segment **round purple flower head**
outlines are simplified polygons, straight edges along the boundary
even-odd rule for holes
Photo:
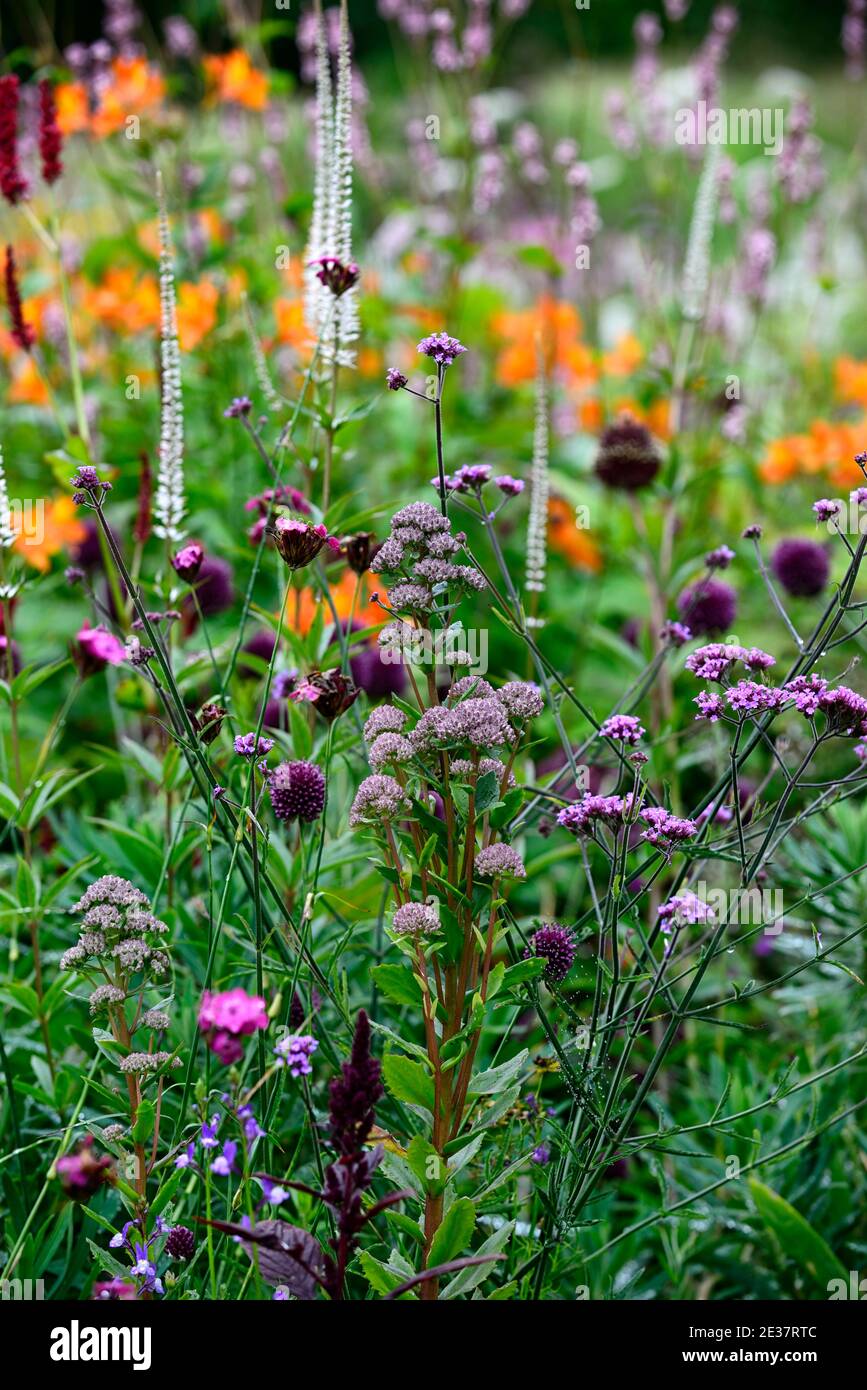
[[[545,960],[544,979],[550,983],[556,983],[565,978],[574,963],[576,948],[572,935],[571,929],[555,922],[542,924],[530,938],[530,944],[525,951],[525,957],[529,958],[534,956]]]
[[[436,909],[430,904],[410,902],[403,905],[395,911],[392,924],[394,932],[399,935],[411,935],[428,934],[439,930],[440,924]]]
[[[781,541],[773,553],[771,561],[774,574],[789,595],[810,597],[817,595],[827,584],[830,567],[829,559],[825,548],[818,542],[808,539],[791,538]]]
[[[403,388],[408,382],[408,378],[397,369],[392,367],[387,370],[386,375],[386,383],[389,390],[397,391]]]
[[[270,774],[268,784],[272,807],[276,818],[283,821],[298,820],[304,822],[313,822],[322,814],[325,802],[326,780],[319,767],[308,761],[281,762]]]
[[[660,455],[649,429],[625,412],[620,418],[603,431],[600,440],[595,465],[595,473],[606,486],[632,492],[642,489],[652,483],[661,465]]]
[[[165,1248],[166,1253],[174,1258],[185,1260],[191,1259],[195,1249],[195,1236],[191,1230],[183,1226],[176,1226],[170,1230],[166,1239]]]
[[[600,729],[601,736],[629,744],[637,744],[646,731],[636,716],[624,715],[615,715],[608,718],[603,724]]]
[[[503,843],[497,843],[481,850],[477,854],[475,864],[477,876],[483,878],[507,878],[524,879],[526,875],[525,867],[518,853],[510,846]]]
[[[440,332],[423,338],[419,343],[417,349],[419,353],[430,357],[444,368],[450,366],[458,356],[466,352],[467,348],[457,340],[444,332]]]
[[[730,586],[719,580],[706,579],[683,591],[677,601],[678,611],[694,636],[732,627],[737,611],[737,596]]]

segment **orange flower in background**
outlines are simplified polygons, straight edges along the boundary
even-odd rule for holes
[[[303,637],[307,635],[324,601],[318,590],[307,587],[290,593],[287,609],[287,618],[293,630]],[[377,577],[366,574],[361,576],[359,595],[352,618],[364,628],[382,626],[388,617],[379,606],[370,602],[369,596],[370,592],[377,592],[383,601],[387,601],[387,593],[383,585],[375,581]],[[342,621],[348,620],[351,613],[356,584],[356,575],[347,568],[339,581],[330,585],[331,595],[338,618]],[[325,608],[326,629],[332,626],[330,606]]]
[[[602,370],[605,375],[620,377],[631,375],[641,364],[644,359],[644,351],[635,335],[631,333],[626,333],[619,338],[612,351],[602,355]]]
[[[500,385],[513,386],[534,380],[538,370],[538,352],[542,350],[549,373],[560,371],[575,386],[597,380],[598,372],[591,350],[581,340],[582,323],[579,313],[573,305],[543,295],[534,307],[526,310],[499,312],[493,316],[492,326],[494,333],[507,341],[497,357],[496,376]]]
[[[6,393],[6,399],[9,404],[26,404],[40,406],[49,404],[49,392],[31,357],[27,354],[13,372],[11,382]]]
[[[165,94],[165,83],[160,73],[143,58],[128,58],[118,57],[111,64],[111,76],[108,85],[100,91],[99,104],[92,120],[92,128],[95,135],[102,137],[109,135],[122,128],[128,117],[140,117],[161,104]]]
[[[759,468],[759,474],[764,481],[775,484],[787,481],[798,472],[805,444],[805,437],[795,435],[781,438],[770,442]]]
[[[575,510],[564,498],[550,497],[548,505],[548,535],[550,547],[575,567],[597,574],[602,568],[602,558],[598,547],[585,530],[576,525]]]
[[[182,282],[178,288],[177,311],[178,339],[180,348],[184,351],[193,351],[216,324],[219,293],[217,286],[205,278],[197,283]]]
[[[278,298],[273,305],[276,324],[276,338],[281,343],[288,343],[298,351],[302,352],[310,347],[310,335],[305,321],[303,301],[299,298],[293,300]]]
[[[25,561],[43,573],[49,571],[51,558],[66,547],[82,542],[86,535],[86,529],[70,496],[61,496],[54,500],[45,500],[41,509],[34,507],[29,514],[24,514],[13,548],[21,554]]]
[[[854,402],[867,407],[867,362],[861,362],[849,356],[841,356],[834,363],[835,387],[838,398],[847,402]]]
[[[243,50],[237,49],[225,55],[206,55],[202,61],[210,89],[210,100],[220,102],[237,104],[253,110],[263,110],[267,103],[269,81],[267,76],[253,67],[247,54]]]
[[[158,327],[160,322],[159,284],[154,276],[138,275],[131,267],[116,267],[106,271],[99,285],[86,288],[83,301],[84,311],[117,333],[134,334]]]
[[[766,482],[773,484],[784,483],[797,476],[825,473],[831,482],[842,487],[852,487],[864,480],[854,460],[855,455],[862,450],[867,439],[867,417],[859,421],[831,422],[821,419],[814,420],[806,433],[784,436],[769,442],[759,468],[759,476]]]
[[[371,347],[364,347],[359,350],[357,362],[358,370],[361,376],[370,379],[383,375],[383,358],[381,352]]]
[[[663,398],[657,400],[644,409],[632,398],[620,397],[610,407],[597,397],[588,397],[579,404],[577,415],[578,421],[582,428],[589,433],[599,433],[607,422],[625,411],[645,425],[658,438],[666,442],[671,437],[670,410],[670,401]]]
[[[67,136],[88,129],[90,122],[89,100],[86,87],[81,83],[58,84],[54,90],[58,125],[62,135]]]

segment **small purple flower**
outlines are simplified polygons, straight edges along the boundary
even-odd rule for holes
[[[310,1075],[312,1071],[311,1056],[319,1047],[318,1041],[311,1035],[301,1035],[295,1034],[282,1037],[274,1049],[278,1067],[286,1066],[293,1078]]]
[[[525,485],[523,480],[517,479],[510,475],[500,475],[493,479],[495,486],[505,495],[509,497],[517,496],[524,491]]]
[[[705,563],[708,569],[726,569],[735,558],[735,552],[727,546],[723,545],[707,553],[705,557]]]
[[[600,728],[600,735],[621,742],[629,744],[637,744],[646,732],[637,717],[626,715],[614,715],[607,719]]]
[[[188,1168],[194,1164],[195,1154],[195,1141],[190,1141],[186,1150],[175,1159],[175,1167],[181,1169]]]
[[[252,732],[244,735],[236,735],[234,742],[235,753],[247,760],[267,755],[274,748],[274,740],[260,736],[257,741],[256,734]]]
[[[541,1143],[530,1153],[530,1160],[535,1164],[542,1166],[547,1165],[551,1159],[551,1151],[549,1145],[545,1143]]]
[[[831,499],[821,499],[813,504],[812,509],[820,522],[825,522],[838,515],[842,509],[842,504],[839,500]]]
[[[234,1171],[234,1164],[238,1146],[235,1141],[228,1140],[224,1142],[221,1154],[216,1157],[210,1166],[211,1172],[219,1176],[230,1176]]]
[[[441,367],[446,368],[454,362],[458,356],[466,352],[467,348],[457,340],[443,332],[424,337],[419,343],[417,349],[419,353],[430,357],[438,363]]]
[[[392,367],[387,370],[386,375],[386,383],[389,390],[397,391],[403,388],[408,383],[408,378],[397,369]]]
[[[235,419],[245,417],[249,415],[252,409],[253,404],[250,398],[246,396],[233,398],[230,404],[223,413],[225,418],[230,419]]]

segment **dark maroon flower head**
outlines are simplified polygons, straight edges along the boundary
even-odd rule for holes
[[[355,574],[360,575],[366,572],[370,567],[371,562],[381,546],[374,534],[370,532],[360,532],[353,535],[344,537],[340,544],[340,553],[346,560],[349,567]]]
[[[724,582],[714,579],[705,579],[683,591],[677,601],[678,612],[694,637],[731,628],[737,612],[737,597],[734,590]]]
[[[813,597],[821,592],[827,584],[830,570],[829,557],[823,545],[810,539],[790,538],[780,542],[772,554],[771,563],[774,574],[789,595]]]
[[[630,492],[638,491],[653,482],[661,465],[660,454],[649,430],[628,413],[624,413],[611,425],[606,428],[601,435],[595,465],[595,473],[606,486]]]
[[[576,948],[572,935],[571,929],[555,922],[542,924],[530,938],[530,945],[525,952],[526,957],[536,956],[545,960],[544,976],[547,982],[556,983],[565,978],[571,968],[575,958]]]
[[[165,1251],[169,1256],[186,1261],[192,1258],[195,1248],[195,1235],[190,1229],[183,1226],[175,1226],[168,1233],[165,1244]]]
[[[304,518],[284,514],[277,517],[272,532],[276,547],[282,559],[293,572],[309,565],[317,556],[326,544],[333,551],[339,551],[339,542],[335,537],[329,536],[327,529],[322,523],[316,524]]]
[[[268,787],[273,810],[276,818],[283,821],[297,820],[309,823],[321,816],[325,805],[326,782],[324,775],[318,766],[308,761],[295,761],[280,764],[271,773],[268,780]]]
[[[295,990],[291,1001],[288,1021],[291,1028],[296,1032],[302,1025],[305,1018],[305,1014],[304,1005],[299,992]]]
[[[228,711],[222,706],[214,702],[209,702],[202,706],[198,714],[194,716],[192,721],[202,743],[209,745],[215,741],[219,734]]]
[[[296,686],[290,697],[297,701],[308,700],[313,703],[317,712],[329,722],[346,712],[358,697],[359,691],[353,680],[345,676],[339,668],[332,668],[323,672],[314,671]]]
[[[83,1200],[93,1196],[102,1185],[115,1182],[115,1167],[113,1159],[107,1155],[98,1155],[94,1149],[94,1139],[92,1135],[86,1135],[73,1151],[56,1161],[56,1172],[66,1195],[76,1200]]]
[[[353,263],[346,264],[336,257],[332,256],[323,256],[308,263],[312,267],[316,267],[316,278],[331,291],[335,298],[339,298],[355,285],[358,281],[360,276],[360,270],[357,264]]]
[[[196,594],[201,612],[204,617],[214,616],[228,609],[234,601],[233,574],[231,566],[225,560],[209,555],[204,558],[196,582]],[[191,595],[185,595],[183,602],[185,624],[188,630],[192,630],[196,625],[197,615]]]
[[[266,665],[270,663],[275,645],[276,639],[271,631],[263,629],[253,634],[244,644],[241,651],[253,656]],[[237,664],[237,674],[244,678],[252,678],[257,677],[261,674],[259,670],[239,660]]]
[[[22,173],[19,161],[18,134],[19,78],[15,75],[6,75],[0,79],[0,194],[11,204],[16,204],[27,192],[27,183]]]
[[[365,1011],[359,1010],[350,1060],[342,1065],[340,1077],[335,1077],[331,1082],[329,1111],[332,1142],[339,1154],[346,1157],[360,1154],[373,1126],[375,1105],[383,1094],[380,1063],[370,1055],[370,1024]]]
[[[39,83],[40,116],[39,127],[39,147],[44,181],[49,184],[54,183],[60,176],[63,170],[63,165],[61,160],[62,138],[57,119],[56,107],[53,84],[46,79]]]
[[[23,309],[13,249],[7,245],[4,276],[5,292],[10,323],[10,330],[13,340],[23,351],[30,352],[36,338],[35,330],[24,318]]]
[[[170,558],[172,566],[180,578],[188,583],[192,583],[199,575],[205,556],[204,548],[197,542],[191,542],[183,547]]]

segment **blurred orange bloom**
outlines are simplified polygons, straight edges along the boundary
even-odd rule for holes
[[[13,371],[11,382],[6,393],[6,399],[9,404],[26,404],[39,406],[49,404],[49,395],[47,387],[30,356],[25,354],[22,361]]]
[[[115,267],[107,270],[98,286],[85,288],[83,307],[87,313],[118,333],[136,334],[159,326],[160,320],[159,284],[154,276],[138,275],[131,267]]]
[[[812,475],[824,472],[832,483],[841,486],[853,486],[862,481],[862,476],[853,458],[863,447],[867,418],[857,421],[832,422],[821,419],[814,420],[806,433],[784,436],[769,442],[758,470],[761,478],[766,482],[774,484],[786,482],[797,475]]]
[[[89,104],[87,88],[81,83],[74,82],[66,84],[58,84],[55,88],[55,96],[58,125],[63,135],[67,136],[87,129],[90,121]]]
[[[71,496],[61,496],[53,501],[45,500],[42,518],[34,511],[32,515],[24,517],[22,526],[16,537],[13,548],[20,553],[27,562],[43,573],[49,570],[51,557],[67,546],[79,543],[86,537],[86,529],[79,517]]]
[[[670,414],[670,402],[666,399],[660,398],[644,409],[632,398],[622,397],[617,399],[609,409],[599,397],[589,397],[580,402],[577,413],[578,423],[589,433],[599,433],[607,422],[623,412],[627,412],[646,426],[657,438],[667,441],[671,437]]]
[[[213,328],[216,322],[219,293],[217,286],[206,278],[197,283],[183,282],[178,286],[177,311],[178,339],[180,348],[184,351],[192,351]]]
[[[219,102],[232,102],[253,110],[263,110],[267,103],[269,81],[266,75],[253,68],[247,55],[243,50],[237,49],[223,55],[206,55],[202,61],[210,88],[210,99]]]
[[[165,83],[160,73],[143,58],[128,58],[118,57],[111,63],[111,78],[109,84],[100,92],[99,103],[92,120],[93,133],[99,137],[107,136],[122,128],[127,117],[140,117],[148,111],[160,105],[165,95]]]
[[[582,323],[579,313],[573,305],[543,295],[534,307],[526,310],[498,312],[492,320],[493,332],[507,341],[497,359],[496,376],[499,383],[506,386],[515,386],[535,379],[538,369],[538,351],[542,352],[549,372],[560,370],[574,386],[597,380],[598,370],[590,350],[580,339]]]
[[[288,343],[299,352],[310,347],[310,334],[305,321],[303,301],[299,298],[292,300],[279,298],[273,303],[276,326],[276,334],[279,342]]]
[[[565,499],[551,496],[548,506],[548,537],[551,548],[561,555],[574,566],[592,573],[598,573],[602,567],[601,554],[597,546],[585,530],[578,527],[575,520],[575,510]]]
[[[631,375],[644,360],[644,353],[640,343],[633,333],[626,333],[619,338],[612,351],[604,354],[602,358],[602,370],[605,375],[619,377]]]
[[[860,362],[848,356],[840,356],[834,365],[836,393],[841,400],[867,406],[867,362]]]
[[[294,631],[302,636],[306,636],[323,602],[318,590],[306,587],[290,594],[287,610],[287,618]],[[375,575],[364,574],[361,578],[360,590],[353,617],[363,628],[384,626],[387,616],[379,606],[370,602],[369,597],[370,592],[377,592],[383,601],[387,601],[387,592]],[[338,582],[331,582],[331,595],[338,618],[342,621],[348,620],[352,607],[356,584],[356,574],[347,568]],[[326,628],[332,627],[330,606],[326,606],[325,615]]]

